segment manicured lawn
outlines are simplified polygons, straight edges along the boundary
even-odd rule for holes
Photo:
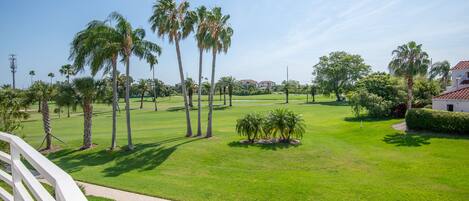
[[[54,162],[79,180],[176,200],[467,200],[469,196],[469,139],[421,134],[404,137],[403,133],[392,129],[391,125],[403,120],[360,121],[354,120],[349,106],[336,104],[331,98],[321,97],[318,104],[304,104],[305,96],[292,95],[289,105],[283,104],[283,95],[263,95],[259,96],[236,97],[232,108],[219,107],[214,114],[214,137],[210,139],[184,138],[185,130],[184,113],[180,109],[181,97],[160,99],[160,111],[152,112],[152,102],[146,102],[143,110],[138,109],[138,99],[133,99],[132,122],[134,141],[137,147],[133,152],[123,151],[110,152],[106,150],[110,143],[111,131],[111,107],[104,105],[95,105],[96,114],[93,119],[93,140],[97,147],[87,151],[76,151],[82,141],[83,117],[75,112],[72,117],[58,119],[55,115],[52,123],[54,135],[66,141],[66,145],[54,141],[55,145],[59,145],[64,149],[48,156]],[[249,112],[265,112],[277,107],[286,107],[304,115],[307,125],[307,132],[300,146],[273,145],[269,146],[239,144],[240,137],[234,133],[235,120]],[[35,113],[22,130],[28,142],[37,148],[42,140],[42,123],[39,115]],[[124,146],[126,142],[125,121],[125,111],[119,114],[118,144]],[[191,112],[193,129],[196,130],[196,111]],[[203,108],[204,128],[207,109]]]

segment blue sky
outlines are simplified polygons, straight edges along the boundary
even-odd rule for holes
[[[311,80],[312,66],[317,63],[319,57],[333,51],[341,50],[361,55],[374,71],[386,71],[391,56],[391,52],[395,47],[411,40],[423,43],[423,47],[435,61],[448,59],[452,65],[461,60],[469,60],[469,0],[438,1],[408,0],[375,1],[367,0],[353,1],[349,0],[337,1],[333,0],[315,1],[247,0],[207,1],[190,1],[193,8],[203,4],[209,7],[222,6],[223,12],[231,15],[231,24],[235,32],[229,53],[218,57],[217,76],[232,75],[239,79],[271,80],[279,82],[285,79],[285,66],[289,66],[290,78],[305,83]],[[150,30],[147,22],[154,0],[95,0],[65,1],[61,0],[37,1],[13,0],[15,1],[0,1],[0,84],[11,83],[8,56],[12,52],[18,55],[17,87],[26,87],[30,84],[28,71],[36,70],[36,79],[48,80],[47,73],[54,72],[58,79],[63,79],[58,72],[59,67],[68,62],[69,45],[75,33],[83,29],[91,19],[104,19],[113,11],[117,11],[127,17],[134,27],[142,27],[146,29],[148,39],[161,45],[163,50],[157,70],[157,78],[172,84],[178,82],[178,72],[174,46],[156,37]],[[192,36],[182,42],[183,63],[187,76],[196,77],[198,53]],[[147,63],[133,58],[131,65],[131,75],[135,78],[147,78],[151,75]],[[209,77],[210,55],[205,56],[204,76]],[[119,68],[123,73],[123,65],[119,64]],[[89,75],[88,71],[79,76]]]

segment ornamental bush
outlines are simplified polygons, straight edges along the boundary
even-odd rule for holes
[[[407,111],[406,116],[406,123],[408,128],[412,130],[425,130],[439,132],[450,133],[469,134],[469,113],[459,112],[451,112],[438,110],[424,109],[412,109]]]
[[[260,135],[262,132],[262,125],[264,121],[264,119],[261,115],[254,113],[249,113],[251,114],[244,115],[246,116],[237,120],[236,129],[236,131],[239,135],[247,137],[249,142],[254,142],[254,140],[258,139]]]

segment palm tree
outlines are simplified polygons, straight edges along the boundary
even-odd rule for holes
[[[146,57],[146,59],[148,64],[150,64],[150,68],[152,72],[152,82],[153,94],[154,110],[157,111],[157,104],[156,100],[157,96],[156,86],[155,71],[155,67],[154,67],[158,62],[156,55],[152,54],[151,54]]]
[[[41,111],[43,123],[43,127],[45,135],[46,146],[45,150],[50,150],[52,147],[52,129],[50,124],[51,122],[49,111],[49,107],[48,103],[55,94],[55,90],[53,86],[45,83],[41,81],[37,81],[32,85],[30,89],[41,102],[41,107],[42,107]]]
[[[201,101],[202,87],[199,87],[203,85],[202,84],[203,54],[203,50],[207,50],[208,46],[207,41],[207,35],[208,31],[207,30],[208,26],[207,19],[208,12],[205,6],[200,6],[200,7],[196,9],[195,13],[196,19],[194,20],[197,25],[196,36],[197,44],[199,51],[199,68],[198,87],[199,85],[198,94],[198,114],[197,135],[195,136],[202,136],[201,119],[201,111],[202,113],[201,105]]]
[[[227,52],[231,44],[231,38],[233,34],[233,29],[229,26],[228,21],[230,17],[229,15],[222,15],[220,7],[214,7],[208,17],[208,30],[209,34],[208,41],[212,50],[212,63],[211,82],[210,101],[209,106],[208,123],[206,137],[211,137],[212,135],[213,101],[213,96],[215,88],[215,78],[216,56],[217,54],[223,51],[225,53]]]
[[[437,62],[431,66],[430,73],[430,79],[433,79],[439,76],[441,76],[440,80],[441,84],[443,87],[443,89],[446,89],[450,76],[450,68],[451,68],[450,64],[446,59],[445,61],[439,62]]]
[[[289,81],[283,81],[283,84],[282,82],[283,86],[285,95],[285,103],[289,103],[289,90],[291,87],[291,85]]]
[[[305,129],[306,125],[305,126],[304,120],[301,115],[295,113],[287,109],[283,108],[279,108],[271,111],[267,116],[265,122],[265,127],[264,131],[273,134],[274,138],[278,133],[280,136],[280,142],[289,142],[293,138],[302,138],[303,134],[305,133]]]
[[[56,104],[60,107],[66,106],[67,108],[67,116],[69,119],[70,115],[70,107],[74,105],[75,101],[75,95],[73,87],[69,84],[71,83],[65,82],[67,83],[62,83],[58,85],[57,95],[55,98]]]
[[[93,109],[92,102],[96,97],[97,91],[96,87],[96,83],[92,77],[84,77],[82,78],[78,78],[74,79],[73,84],[75,90],[78,96],[83,109],[84,117],[84,134],[82,150],[86,149],[91,148],[92,144],[92,121]]]
[[[48,77],[50,77],[50,83],[52,86],[53,79],[55,76],[55,74],[51,72],[51,73],[48,74]]]
[[[33,79],[35,75],[35,71],[34,70],[30,70],[29,73],[30,77],[31,85],[33,84]]]
[[[154,52],[161,52],[161,48],[157,45],[149,41],[145,40],[145,30],[141,28],[133,29],[130,23],[120,14],[115,12],[114,12],[109,15],[108,20],[116,22],[115,29],[119,35],[121,39],[121,50],[120,50],[126,69],[126,76],[130,78],[130,59],[132,55],[134,55],[141,59],[150,54]],[[126,117],[128,140],[128,149],[133,150],[131,127],[130,114],[130,84],[129,79],[126,79],[125,101],[126,105]]]
[[[141,101],[140,99],[141,104],[140,105],[140,109],[143,109],[143,102],[144,96],[147,91],[149,91],[150,87],[148,81],[144,79],[140,79],[142,80],[139,80],[139,82],[137,86],[137,88],[141,96]]]
[[[64,64],[66,65],[62,65],[60,69],[59,68],[59,73],[60,71],[61,75],[65,75],[66,78],[68,83],[70,83],[70,76],[71,76],[75,75],[75,71],[72,65],[70,64]]]
[[[237,83],[235,78],[231,76],[225,76],[227,77],[223,77],[220,79],[221,83],[223,83],[224,102],[224,105],[226,105],[226,97],[225,99],[226,90],[228,90],[229,101],[229,105],[231,108],[232,104],[232,100],[233,90],[236,84]]]
[[[151,29],[156,32],[159,37],[163,37],[167,35],[170,43],[174,43],[175,45],[178,63],[181,86],[185,86],[184,72],[182,62],[179,41],[187,37],[193,30],[193,18],[189,14],[188,10],[189,6],[189,2],[185,1],[178,5],[174,0],[159,0],[153,7],[153,13],[149,20],[151,25]],[[186,124],[187,128],[186,135],[187,137],[192,136],[192,130],[190,120],[190,115],[189,108],[186,91],[185,87],[182,87],[182,93],[184,100],[185,111],[186,117]]]
[[[112,137],[110,150],[114,150],[116,146],[116,132],[117,116],[116,112],[118,107],[117,84],[117,61],[120,50],[119,39],[118,35],[113,27],[110,26],[104,21],[95,20],[88,23],[87,28],[77,33],[73,40],[71,47],[71,51],[69,59],[74,61],[73,67],[74,65],[77,71],[82,71],[85,65],[90,65],[92,76],[96,75],[99,70],[104,69],[105,73],[109,72],[112,68],[112,86],[113,90],[112,107]]]
[[[411,109],[412,105],[413,95],[413,77],[420,74],[426,74],[430,61],[426,52],[422,50],[422,44],[418,44],[413,41],[408,43],[397,47],[397,49],[392,52],[393,57],[389,65],[389,70],[395,74],[395,75],[404,77],[407,82],[407,109]]]
[[[198,89],[197,88],[197,86],[192,78],[187,78],[185,82],[186,89],[188,94],[189,105],[192,109],[193,105],[193,94],[194,90]]]
[[[129,22],[123,16],[116,12],[112,12],[106,21],[94,21],[90,22],[87,29],[76,35],[72,47],[72,51],[71,58],[75,58],[75,61],[77,69],[82,69],[85,63],[90,65],[92,69],[92,74],[96,74],[100,70],[104,68],[107,73],[112,66],[113,76],[113,91],[114,95],[113,100],[113,137],[111,149],[115,147],[115,113],[117,106],[117,59],[120,54],[126,67],[126,76],[129,77],[130,65],[130,59],[131,55],[135,55],[139,58],[143,58],[153,52],[157,52],[161,51],[159,46],[149,41],[144,40],[145,34],[144,29],[139,28],[134,30]],[[126,116],[128,143],[128,149],[133,150],[130,120],[130,105],[129,101],[130,85],[129,79],[126,79],[125,101],[126,103]],[[107,22],[115,22],[115,26],[110,26]]]

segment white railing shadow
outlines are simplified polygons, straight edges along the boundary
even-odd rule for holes
[[[58,167],[20,138],[14,135],[0,132],[0,141],[7,142],[10,146],[10,154],[0,151],[0,160],[11,165],[11,175],[0,169],[0,179],[12,187],[13,191],[13,195],[0,187],[0,198],[7,201],[31,201],[35,200],[44,201],[86,201],[86,198],[70,175]],[[48,192],[33,174],[25,165],[21,159],[25,160],[39,172],[50,185],[54,188],[55,198]]]

